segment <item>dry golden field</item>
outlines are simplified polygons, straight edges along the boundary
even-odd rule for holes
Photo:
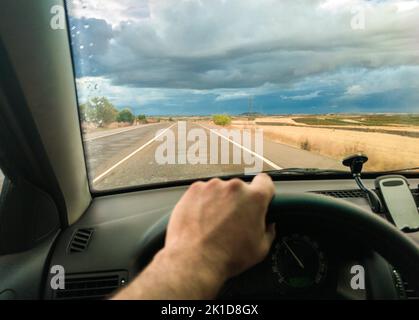
[[[419,166],[419,127],[416,123],[410,124],[385,123],[385,125],[377,125],[376,118],[368,124],[359,125],[351,119],[341,119],[327,122],[321,119],[317,125],[317,119],[313,120],[304,118],[309,124],[297,122],[298,117],[266,117],[248,121],[244,119],[233,121],[232,126],[238,128],[262,128],[266,139],[300,148],[339,160],[352,153],[363,152],[367,154],[370,160],[364,168],[371,171],[390,170]],[[340,121],[348,122],[339,126]],[[322,116],[311,116],[316,119]]]

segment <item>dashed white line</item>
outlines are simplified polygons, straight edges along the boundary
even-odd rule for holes
[[[231,143],[236,146],[244,150],[245,151],[261,160],[273,168],[277,170],[279,170],[284,169],[273,162],[259,154],[253,151],[234,141],[215,130],[205,126],[201,124],[198,124],[202,127],[212,132]]]
[[[93,180],[93,184],[100,180],[107,175],[113,170],[132,157],[140,151],[152,143],[167,131],[172,128],[175,124],[173,124],[161,132],[153,138],[140,147],[124,158],[112,166]]]

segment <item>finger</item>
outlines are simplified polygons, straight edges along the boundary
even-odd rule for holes
[[[270,176],[264,173],[259,173],[261,174],[256,175],[250,185],[251,188],[260,192],[263,192],[269,200],[272,198],[275,192],[275,187],[272,180]]]
[[[269,244],[270,246],[274,240],[276,236],[276,224],[274,223],[267,225],[266,230],[266,238]]]
[[[272,246],[272,244],[276,236],[276,231],[275,224],[271,224],[266,227],[266,230],[263,241],[263,251],[267,254]]]

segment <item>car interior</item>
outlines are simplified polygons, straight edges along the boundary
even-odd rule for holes
[[[7,0],[0,4],[0,164],[3,180],[0,197],[0,300],[65,300],[106,299],[137,276],[163,246],[167,223],[172,209],[191,184],[198,180],[210,180],[210,175],[177,180],[162,181],[103,189],[94,188],[86,156],[86,144],[82,127],[75,70],[75,56],[72,52],[69,20],[65,21],[65,29],[51,30],[51,8],[55,5],[65,7],[64,1],[50,0],[41,1]],[[277,169],[268,172],[275,184],[276,193],[268,210],[267,222],[277,222],[277,236],[268,255],[262,262],[225,283],[217,299],[312,299],[367,300],[374,299],[419,300],[419,170],[365,171],[368,154],[354,152],[343,159],[341,170]],[[54,289],[50,284],[55,275],[54,266],[62,266],[65,271],[65,289]],[[223,179],[238,178],[249,183],[254,176],[232,173],[218,176]],[[288,244],[304,258],[304,269],[299,267],[289,249]],[[353,280],[358,268],[365,272],[365,283]]]

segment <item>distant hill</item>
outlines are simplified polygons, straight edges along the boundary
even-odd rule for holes
[[[248,116],[257,117],[264,116],[264,114],[256,112],[243,112],[245,113],[240,113],[239,116]]]

